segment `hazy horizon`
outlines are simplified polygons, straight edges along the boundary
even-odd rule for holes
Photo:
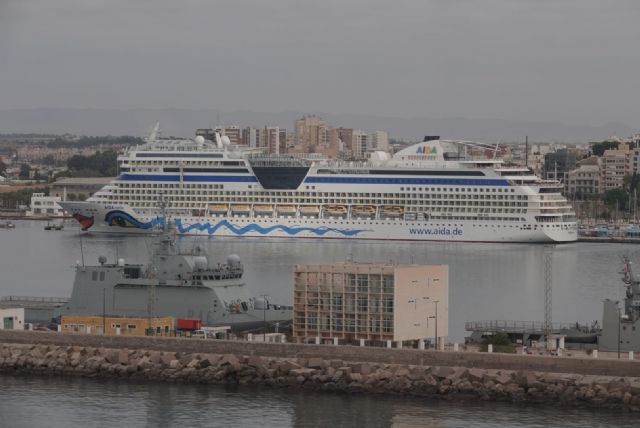
[[[556,124],[570,130],[554,138],[581,139],[592,133],[638,130],[639,107],[636,98],[637,74],[640,64],[636,43],[640,38],[640,4],[631,0],[604,2],[593,0],[539,1],[366,1],[362,0],[313,2],[296,0],[238,1],[101,0],[88,2],[77,0],[0,0],[0,89],[0,115],[9,116],[9,112],[44,109],[99,109],[122,111],[154,109],[236,112],[258,112],[276,116],[292,112],[324,112],[335,117],[355,116],[442,121],[514,123],[521,124],[502,135],[498,129],[468,128],[473,135],[489,138],[510,138],[528,131],[528,124]],[[402,138],[416,134],[410,129]]]

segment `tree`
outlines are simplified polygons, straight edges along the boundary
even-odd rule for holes
[[[112,150],[108,150],[103,152],[99,151],[90,156],[75,155],[66,162],[71,176],[83,176],[87,177],[98,176],[113,176],[117,175],[117,152]]]
[[[482,342],[481,346],[481,350],[486,352],[489,344],[493,345],[493,350],[496,352],[515,353],[515,348],[513,344],[506,333],[502,332],[496,332],[495,334],[485,337]]]
[[[591,149],[594,155],[599,157],[603,155],[605,150],[617,148],[618,144],[617,142],[613,141],[605,141],[601,142],[597,142],[591,143]]]
[[[6,174],[6,165],[1,159],[0,161],[0,176],[5,176]]]
[[[612,189],[605,192],[604,199],[605,204],[611,209],[617,209],[621,211],[625,211],[628,207],[629,193],[621,188],[615,188],[617,189]]]
[[[20,166],[19,178],[25,180],[30,178],[30,166],[27,164],[22,163]]]

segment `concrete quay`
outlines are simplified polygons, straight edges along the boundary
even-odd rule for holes
[[[526,402],[618,408],[640,412],[640,362],[458,352],[428,351],[401,349],[365,348],[346,346],[262,343],[188,339],[67,335],[40,332],[0,331],[0,374],[36,374],[219,384],[255,385],[353,393],[388,393],[453,400],[475,399],[514,402]]]

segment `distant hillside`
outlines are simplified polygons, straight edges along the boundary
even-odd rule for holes
[[[196,128],[214,126],[219,112],[221,124],[236,124],[242,126],[255,126],[276,125],[292,130],[295,119],[309,113],[317,113],[334,126],[343,126],[366,130],[387,130],[393,138],[418,140],[424,135],[439,135],[443,137],[475,140],[488,142],[501,141],[523,141],[526,134],[533,141],[549,141],[580,142],[601,140],[611,135],[628,136],[638,130],[621,123],[611,123],[584,126],[563,124],[558,122],[525,122],[494,119],[438,118],[402,118],[349,114],[336,114],[317,112],[301,112],[291,111],[275,113],[244,111],[225,112],[214,110],[158,109],[138,109],[128,110],[44,108],[40,109],[6,110],[0,111],[0,133],[68,133],[86,135],[143,135],[159,119],[164,135],[193,136]]]

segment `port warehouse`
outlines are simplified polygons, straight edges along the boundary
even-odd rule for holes
[[[438,337],[437,343],[444,344],[448,335],[448,265],[410,265],[346,262],[314,265],[296,265],[294,276],[293,337],[300,339],[338,339],[348,342],[363,340],[374,342],[405,342]]]
[[[88,316],[73,316],[63,315],[60,321],[60,332],[65,333],[98,334],[132,336],[143,336],[147,335],[160,336],[174,336],[177,325],[176,320],[172,317],[160,317],[142,318],[138,317]]]

